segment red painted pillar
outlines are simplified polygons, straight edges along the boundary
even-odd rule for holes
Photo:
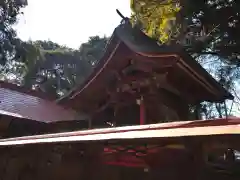
[[[140,110],[140,125],[144,125],[145,123],[145,106],[143,97],[142,96],[139,102]]]

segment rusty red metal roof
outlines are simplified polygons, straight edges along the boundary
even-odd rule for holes
[[[166,123],[146,125],[130,126],[126,127],[110,128],[79,131],[63,133],[50,134],[44,135],[30,136],[15,138],[4,139],[0,140],[0,146],[4,146],[22,144],[28,144],[49,143],[72,142],[104,141],[114,140],[115,143],[117,139],[118,140],[143,139],[160,138],[166,138],[189,137],[206,136],[229,135],[240,135],[240,118],[236,119],[221,119],[211,120],[176,122]]]
[[[51,96],[48,94],[43,92],[30,89],[28,89],[22,86],[15,84],[0,80],[0,87],[2,88],[11,90],[19,92],[30,95],[44,99],[48,100],[53,101],[57,98],[52,96]]]
[[[66,109],[61,106],[57,104],[48,97],[42,93],[32,91],[26,91],[22,88],[16,85],[4,82],[0,82],[0,114],[6,115],[33,120],[43,122],[50,123],[48,122],[64,121],[75,120],[78,118],[78,114],[74,111],[70,109]]]

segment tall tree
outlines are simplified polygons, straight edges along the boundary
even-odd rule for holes
[[[97,36],[93,36],[89,38],[88,42],[81,44],[80,48],[79,49],[80,56],[93,65],[96,65],[102,56],[105,50],[105,47],[108,41],[108,38],[106,37],[100,38],[102,37]]]
[[[39,50],[39,53],[33,52],[36,56],[31,59],[33,57],[25,57],[30,58],[25,70],[27,72],[24,76],[23,85],[29,88],[34,88],[40,91],[46,92],[57,97],[63,95],[77,84],[83,82],[87,76],[91,73],[92,68],[96,65],[99,59],[100,59],[104,52],[107,41],[106,37],[101,38],[98,36],[93,36],[95,37],[90,37],[88,42],[84,43],[80,46],[79,50],[74,50],[70,48],[66,47],[50,41],[42,41],[28,42],[29,46],[31,46]]]
[[[9,59],[10,60],[11,60],[16,58],[17,54],[17,49],[21,47],[21,41],[16,37],[16,33],[13,29],[12,27],[17,21],[17,19],[18,15],[22,13],[21,8],[25,7],[27,4],[27,0],[1,0],[0,3],[0,63],[3,67]]]
[[[133,12],[132,17],[132,22],[139,25],[147,35],[158,40],[162,43],[175,43],[177,42],[184,46],[186,50],[193,54],[195,53],[200,54],[210,54],[219,56],[227,60],[231,61],[232,64],[240,65],[240,55],[238,51],[240,40],[238,31],[240,27],[240,1],[236,0],[209,0],[211,1],[201,0],[196,1],[190,0],[131,0],[131,7]],[[184,41],[188,40],[189,44]]]
[[[172,0],[130,0],[131,4],[132,14],[131,19],[133,24],[137,25],[149,36],[158,40],[162,43],[165,43],[169,41],[177,31],[176,26],[177,14],[180,10],[180,6],[178,1]]]

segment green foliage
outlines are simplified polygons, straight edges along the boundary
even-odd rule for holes
[[[105,47],[108,41],[108,38],[106,37],[101,38],[98,36],[94,36],[89,38],[88,42],[81,44],[80,48],[79,49],[80,56],[85,60],[94,65],[99,61],[103,54],[105,50]]]
[[[226,60],[230,60],[231,62],[239,65],[240,55],[238,50],[240,46],[240,38],[239,34],[240,24],[240,1],[236,0],[212,0],[208,1],[202,0],[195,1],[191,0],[131,0],[132,18],[132,22],[135,24],[140,24],[140,26],[147,35],[158,40],[162,43],[178,43],[184,46],[184,48],[192,54],[213,54],[222,57]]]
[[[40,49],[47,51],[49,50],[50,51],[55,51],[53,50],[60,51],[73,51],[73,49],[67,47],[62,45],[60,45],[54,42],[50,41],[51,40],[45,41],[38,40],[36,41],[29,41],[29,43]]]
[[[80,46],[79,50],[74,50],[70,48],[54,43],[50,41],[42,41],[28,42],[29,48],[34,51],[31,53],[36,55],[33,57],[27,56],[28,60],[25,67],[25,73],[22,84],[26,87],[33,88],[37,90],[42,91],[57,97],[63,95],[77,84],[83,82],[87,76],[91,73],[92,69],[101,57],[103,54],[107,41],[106,37],[101,38],[98,36],[93,36],[95,37],[90,37],[88,42],[84,43]],[[36,48],[39,52],[34,52]]]
[[[149,36],[158,40],[162,43],[164,43],[168,42],[171,38],[177,34],[178,34],[178,30],[176,26],[177,14],[180,10],[181,9],[178,2],[174,0],[161,0],[163,1],[157,0],[131,0],[131,8],[133,12],[131,18],[133,23],[136,24],[140,24],[144,32]]]
[[[7,61],[9,61],[13,59],[15,59],[15,55],[18,48],[20,48],[21,42],[16,36],[16,32],[13,30],[12,26],[17,22],[17,18],[20,13],[21,15],[21,8],[25,7],[27,5],[26,1],[22,0],[1,0],[0,3],[0,63],[3,67],[5,65]]]

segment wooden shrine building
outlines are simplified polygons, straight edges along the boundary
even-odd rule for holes
[[[233,96],[222,87],[207,71],[182,49],[178,46],[157,45],[158,43],[148,37],[137,28],[132,28],[131,24],[126,20],[119,25],[114,31],[110,39],[103,56],[100,60],[93,72],[84,83],[74,89],[66,96],[59,100],[59,103],[73,108],[78,111],[82,111],[88,114],[91,118],[91,127],[102,127],[109,123],[118,126],[137,124],[147,124],[168,121],[185,120],[189,120],[189,105],[196,105],[204,101],[215,102],[223,102],[227,99],[233,99]]]

